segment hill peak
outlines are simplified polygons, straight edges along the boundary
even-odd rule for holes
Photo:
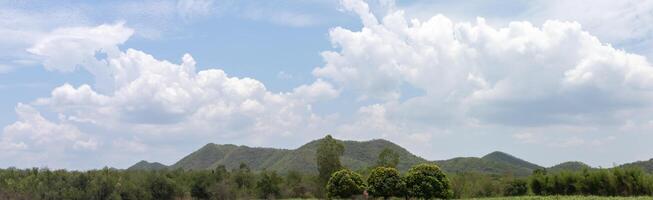
[[[149,162],[145,160],[142,160],[126,169],[129,170],[159,170],[167,168],[167,166],[157,162]]]
[[[516,166],[532,170],[542,168],[542,167],[511,155],[510,154],[499,151],[495,151],[493,152],[488,154],[482,157],[482,159],[497,162],[501,162],[510,164]]]

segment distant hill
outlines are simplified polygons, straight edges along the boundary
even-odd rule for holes
[[[628,163],[620,166],[621,167],[638,167],[647,172],[652,173],[653,173],[653,159],[651,159],[647,161],[637,161],[632,163]]]
[[[242,163],[247,164],[252,170],[257,171],[265,169],[280,172],[296,171],[306,173],[317,173],[317,168],[315,154],[319,144],[320,140],[314,140],[296,149],[281,149],[240,146],[229,144],[218,144],[210,143],[183,158],[169,167],[159,163],[150,163],[146,161],[141,161],[128,168],[128,170],[139,170],[178,169],[195,170],[212,169],[220,165],[224,165],[229,169],[237,168]],[[383,149],[388,148],[399,154],[400,158],[398,169],[405,172],[412,166],[416,164],[431,162],[438,164],[447,173],[473,172],[496,174],[511,174],[517,176],[528,176],[536,169],[542,169],[542,167],[511,155],[503,152],[495,151],[480,158],[474,157],[461,157],[445,160],[429,161],[413,154],[402,147],[389,141],[381,139],[366,141],[341,141],[346,149],[340,160],[345,167],[355,170],[365,169],[373,166],[376,162],[378,155]],[[580,170],[589,166],[583,163],[574,161],[562,163],[546,169],[554,173],[563,170]],[[620,167],[639,167],[648,172],[653,172],[653,159],[646,161],[640,161],[623,165]]]
[[[471,172],[498,174],[512,174],[516,176],[527,176],[531,174],[533,170],[537,169],[542,167],[515,157],[503,152],[495,151],[481,158],[473,157],[461,157],[445,160],[435,161],[444,171],[452,173]]]
[[[151,163],[144,160],[141,161],[133,165],[126,170],[157,170],[166,169],[167,167],[167,166],[157,162],[153,162]]]
[[[496,151],[482,157],[482,159],[495,162],[504,163],[514,166],[527,169],[532,171],[533,170],[542,168],[544,168],[540,166],[526,161],[508,154],[503,152],[497,151]]]
[[[229,169],[236,168],[241,162],[246,164],[253,170],[262,170],[264,169],[284,172],[292,170],[307,173],[317,173],[317,168],[315,154],[320,140],[315,140],[293,150],[266,148],[259,148],[243,146],[229,145],[220,145],[211,143],[190,154],[171,166],[169,168],[196,169],[211,169],[223,164]],[[388,148],[398,153],[400,157],[398,168],[403,171],[407,170],[411,166],[420,163],[429,162],[424,159],[414,155],[403,148],[389,141],[379,139],[375,140],[361,142],[353,141],[341,141],[345,147],[344,155],[341,158],[343,165],[352,169],[362,169],[374,165],[379,154],[383,149]]]
[[[264,169],[281,172],[294,171],[306,173],[317,173],[317,168],[315,154],[319,144],[320,140],[314,140],[296,149],[283,149],[252,147],[227,144],[218,144],[210,143],[193,152],[167,168],[172,169],[200,170],[205,169],[212,169],[220,165],[224,165],[229,169],[237,168],[242,163],[247,164],[252,170],[259,171]],[[415,164],[433,162],[437,164],[445,171],[450,173],[467,172],[473,172],[499,174],[512,174],[518,176],[529,176],[533,170],[542,167],[502,152],[493,152],[481,158],[471,157],[464,157],[435,161],[429,161],[413,154],[402,147],[389,141],[381,139],[366,141],[341,141],[346,149],[341,159],[343,165],[348,168],[356,170],[364,169],[373,166],[376,162],[378,155],[383,149],[388,148],[399,154],[400,160],[397,168],[401,171],[406,171]],[[142,161],[129,168],[133,169],[157,169],[164,168],[164,165]]]
[[[571,161],[567,162],[561,163],[560,164],[547,168],[547,171],[551,172],[570,171],[578,171],[582,170],[586,168],[591,168],[590,166],[584,163],[576,161]]]

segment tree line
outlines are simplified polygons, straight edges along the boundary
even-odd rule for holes
[[[344,168],[339,159],[344,152],[344,146],[329,135],[321,140],[316,153],[316,161],[318,165],[318,174],[305,174],[294,171],[279,173],[272,171],[253,171],[243,162],[237,168],[229,169],[221,165],[213,169],[201,170],[164,169],[160,170],[122,170],[106,168],[97,170],[80,171],[52,170],[41,168],[23,169],[9,168],[0,170],[0,199],[107,199],[124,200],[137,199],[141,200],[156,199],[259,199],[294,198],[381,198],[386,199],[390,197],[430,199],[467,198],[533,195],[587,195],[610,196],[642,196],[653,195],[653,175],[636,168],[586,169],[579,171],[564,171],[552,173],[545,170],[536,170],[529,177],[515,177],[509,174],[501,175],[469,172],[452,174],[446,174],[437,165],[430,163],[417,164],[404,173],[399,172],[396,168],[400,160],[397,153],[389,149],[384,149],[378,156],[376,165],[369,168],[353,170]]]

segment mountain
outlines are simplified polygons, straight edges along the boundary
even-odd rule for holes
[[[253,171],[272,170],[280,172],[295,171],[306,173],[317,173],[317,168],[315,156],[320,140],[314,140],[296,149],[282,149],[240,146],[229,144],[218,144],[210,143],[193,152],[167,168],[172,169],[198,170],[211,169],[223,164],[227,169],[235,169],[242,163],[246,163]],[[376,163],[378,155],[385,148],[391,149],[399,155],[400,159],[398,169],[405,172],[413,165],[421,163],[433,162],[437,164],[445,171],[450,173],[469,172],[500,174],[512,174],[518,176],[527,176],[534,170],[542,167],[502,152],[493,152],[480,158],[472,157],[462,157],[445,160],[429,161],[413,154],[402,147],[389,141],[381,139],[366,141],[340,141],[345,148],[341,161],[345,167],[355,170],[365,169],[372,166]],[[165,168],[163,164],[141,161],[128,169],[158,169]]]
[[[293,171],[308,173],[317,173],[317,168],[315,154],[320,140],[315,140],[293,150],[282,149],[264,148],[230,145],[220,145],[211,143],[190,154],[171,166],[169,168],[196,169],[211,169],[223,164],[228,169],[233,169],[238,167],[240,163],[245,163],[253,170],[273,170],[282,172]],[[400,157],[400,161],[398,165],[399,170],[405,171],[411,166],[420,163],[429,162],[424,159],[412,154],[405,149],[391,142],[384,140],[379,139],[375,140],[361,142],[355,141],[341,141],[346,149],[341,159],[344,166],[354,170],[362,169],[374,165],[379,154],[383,149],[388,148],[398,153]]]
[[[496,151],[482,157],[482,159],[495,162],[504,163],[514,166],[531,170],[531,171],[537,169],[544,168],[542,167],[537,165],[518,158],[503,152],[497,151]]]
[[[547,168],[547,171],[551,172],[570,171],[578,171],[582,170],[586,168],[591,168],[590,166],[584,163],[576,161],[571,161],[567,162],[561,163],[560,164]]]
[[[151,163],[144,160],[141,161],[127,168],[127,170],[157,170],[166,169],[167,167],[167,166],[157,162],[153,162]]]
[[[474,157],[461,157],[445,160],[434,161],[445,171],[451,173],[472,172],[498,174],[512,174],[516,176],[527,176],[531,174],[533,170],[537,169],[542,167],[515,157],[506,153],[496,151],[484,156],[480,158]]]
[[[653,159],[651,159],[647,161],[638,161],[631,163],[624,164],[619,167],[638,167],[645,171],[645,172],[652,173],[653,173]]]

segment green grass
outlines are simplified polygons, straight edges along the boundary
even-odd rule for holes
[[[485,198],[478,198],[476,199],[483,200],[538,200],[619,200],[623,199],[630,200],[636,200],[653,199],[653,196],[631,197],[609,197],[589,196],[522,196],[518,197],[507,197]]]

